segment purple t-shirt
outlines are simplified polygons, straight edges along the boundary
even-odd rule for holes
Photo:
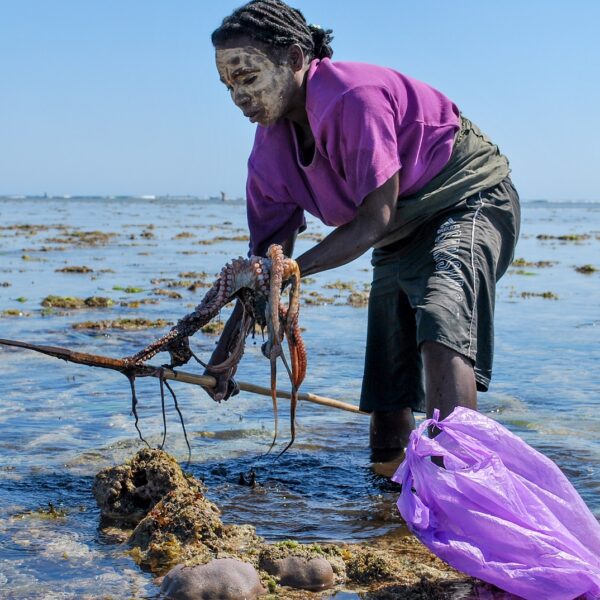
[[[284,118],[267,127],[258,126],[253,149],[248,162],[247,207],[252,254],[267,240],[282,242],[304,225],[304,210],[331,226],[340,226],[352,220],[364,198],[400,171],[400,197],[406,197],[418,191],[442,170],[451,155],[455,133],[459,127],[459,111],[451,101],[432,87],[390,69],[366,64],[314,59],[310,65],[306,82],[306,110],[315,141],[314,158],[310,164],[303,166],[293,123]]]

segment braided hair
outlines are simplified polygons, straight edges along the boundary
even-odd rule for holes
[[[272,46],[282,48],[294,44],[298,44],[309,58],[329,58],[334,54],[330,44],[333,38],[331,29],[324,29],[316,25],[308,24],[301,11],[291,7],[281,0],[253,0],[237,9],[229,16],[224,19],[220,27],[213,32],[211,38],[212,42],[215,47],[222,45],[228,40],[236,37],[245,36]]]

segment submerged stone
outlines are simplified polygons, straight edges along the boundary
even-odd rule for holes
[[[160,590],[169,600],[253,600],[265,592],[257,571],[251,564],[231,558],[214,559],[207,564],[188,567],[181,565],[175,567],[165,576]]]
[[[333,569],[329,561],[322,557],[316,557],[311,559],[295,556],[287,556],[289,557],[278,559],[266,559],[261,562],[261,568],[278,579],[280,585],[284,586],[312,591],[318,591],[327,589],[333,587],[334,583],[334,574]]]

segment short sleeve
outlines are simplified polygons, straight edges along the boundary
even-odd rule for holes
[[[382,185],[401,169],[397,131],[401,117],[397,106],[385,88],[381,86],[365,85],[346,91],[333,110],[334,113],[324,120],[325,147],[329,159],[336,172],[345,180],[358,207],[367,195]]]
[[[246,189],[247,199],[247,217],[250,234],[250,255],[262,255],[266,250],[265,243],[282,243],[295,233],[306,229],[304,210],[297,204],[287,199],[281,194],[273,194],[268,185],[250,165]]]

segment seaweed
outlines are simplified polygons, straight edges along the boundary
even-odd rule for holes
[[[541,292],[532,292],[524,291],[520,293],[522,298],[528,298],[539,297],[545,299],[558,300],[558,295],[553,292],[549,291]]]
[[[78,297],[65,296],[47,295],[41,302],[41,306],[47,308],[54,308],[75,309],[107,307],[112,306],[115,302],[111,299],[106,297],[94,296],[83,299]]]
[[[67,266],[59,269],[55,269],[55,272],[70,273],[90,273],[94,270],[86,266]]]
[[[351,306],[359,308],[360,307],[364,307],[368,306],[369,298],[369,292],[363,291],[353,291],[348,297],[346,303]]]
[[[545,268],[553,266],[557,264],[557,261],[546,260],[534,261],[529,261],[523,258],[516,258],[512,263],[512,267],[526,267]]]
[[[114,320],[87,321],[76,323],[71,326],[74,329],[104,330],[108,329],[131,330],[136,330],[154,328],[162,328],[173,324],[172,322],[162,319],[151,320],[144,318],[122,318]]]
[[[0,316],[5,317],[27,317],[31,316],[30,313],[22,311],[18,309],[6,309],[6,310],[1,311]]]
[[[597,272],[598,270],[597,268],[590,264],[586,264],[581,266],[575,267],[575,270],[579,273],[586,274],[588,275]]]
[[[124,286],[115,285],[112,289],[116,291],[121,291],[128,294],[132,294],[141,293],[145,291],[144,289],[140,287],[130,286],[122,287]]]

